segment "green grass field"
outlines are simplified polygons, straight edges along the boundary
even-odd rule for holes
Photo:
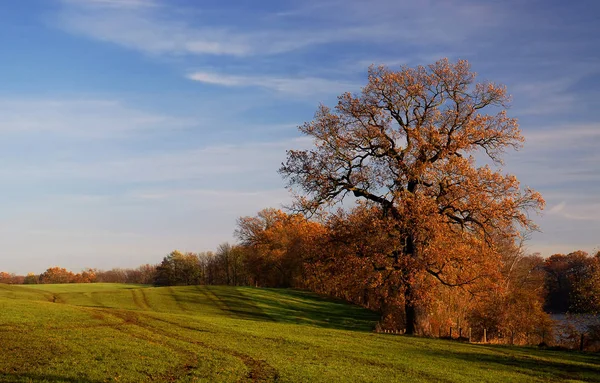
[[[372,333],[377,316],[366,310],[304,292],[291,290],[195,286],[165,288],[112,284],[10,286],[0,284],[0,382],[237,382],[241,381],[272,382],[388,382],[393,381],[416,382],[583,381],[600,382],[600,355],[502,346],[474,345],[442,340]]]

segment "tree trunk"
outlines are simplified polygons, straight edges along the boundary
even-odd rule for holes
[[[406,330],[405,334],[409,335],[413,335],[415,334],[416,326],[416,308],[414,304],[409,300],[408,299],[405,303]]]
[[[405,270],[405,280],[406,286],[404,294],[404,301],[406,330],[405,334],[414,336],[416,328],[416,308],[415,301],[413,298],[413,287],[409,281],[410,279],[410,270]],[[409,234],[404,246],[404,254],[409,257],[416,258],[416,252],[415,243],[412,234]]]

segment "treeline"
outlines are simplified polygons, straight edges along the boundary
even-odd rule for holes
[[[404,275],[386,265],[388,255],[395,250],[387,235],[387,229],[378,212],[363,206],[350,211],[332,214],[318,222],[296,214],[289,214],[273,209],[262,210],[256,216],[239,218],[236,233],[239,244],[221,244],[215,252],[187,253],[173,251],[157,265],[146,264],[134,269],[119,268],[105,271],[89,268],[77,274],[56,266],[39,275],[18,276],[0,272],[0,283],[85,283],[102,282],[152,284],[158,286],[185,285],[219,285],[300,288],[343,299],[382,313],[381,328],[402,329],[404,314],[403,294],[399,293]],[[418,316],[419,333],[445,337],[450,327],[486,329],[489,336],[510,333],[520,335],[550,332],[551,323],[546,313],[589,313],[600,312],[600,252],[593,257],[580,250],[566,255],[556,254],[546,259],[538,255],[525,255],[520,245],[507,241],[499,241],[497,257],[471,264],[468,258],[461,263],[461,276],[468,272],[468,283],[454,283],[449,279],[441,283],[431,275],[421,275]]]
[[[64,268],[58,267],[52,267],[40,274],[30,273],[25,276],[7,273],[8,272],[0,272],[0,283],[11,284],[51,284],[74,283],[120,283],[153,284],[156,272],[156,265],[145,264],[136,268],[115,268],[107,271],[90,268],[84,270],[79,273],[74,273]]]

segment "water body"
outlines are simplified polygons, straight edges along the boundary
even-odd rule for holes
[[[550,316],[555,322],[558,327],[573,326],[577,331],[582,332],[587,332],[590,326],[596,325],[600,325],[600,315],[588,314],[551,314]]]

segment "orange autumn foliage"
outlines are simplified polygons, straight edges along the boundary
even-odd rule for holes
[[[426,67],[408,68],[392,71],[383,66],[370,68],[368,83],[359,95],[343,94],[334,110],[320,106],[313,120],[300,127],[300,131],[314,140],[314,148],[309,150],[291,150],[280,171],[297,193],[296,208],[305,212],[315,212],[321,208],[342,201],[348,193],[378,208],[393,247],[384,257],[388,257],[384,267],[397,272],[403,301],[407,334],[416,332],[418,306],[429,294],[429,286],[436,283],[448,286],[463,286],[497,274],[500,257],[493,239],[517,237],[520,230],[535,228],[526,211],[542,209],[545,204],[540,194],[530,189],[521,190],[517,178],[491,166],[476,164],[475,154],[483,153],[495,164],[502,164],[502,155],[507,148],[518,148],[523,141],[516,119],[509,117],[504,109],[509,99],[505,87],[489,82],[475,83],[475,75],[465,60],[453,64],[444,59]],[[375,271],[381,266],[373,265]]]
[[[46,284],[74,283],[91,283],[96,281],[95,271],[91,269],[87,269],[81,272],[76,274],[64,268],[56,267],[52,267],[47,269],[44,273],[40,274],[38,279],[39,283]]]
[[[243,217],[238,220],[238,228],[235,235],[240,239],[245,251],[245,264],[253,285],[271,287],[302,287],[304,283],[304,257],[314,251],[315,238],[323,231],[320,224],[309,221],[300,214],[287,214],[277,209],[264,209],[253,217]]]

